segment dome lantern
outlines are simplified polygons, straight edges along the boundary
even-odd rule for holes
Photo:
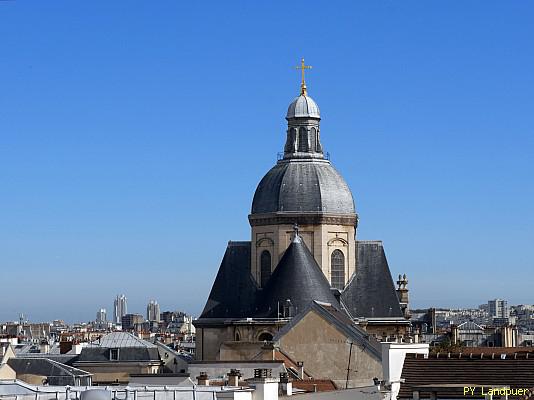
[[[311,69],[311,66],[306,66],[303,58],[301,66],[297,68],[302,70],[302,77],[300,95],[291,102],[287,110],[286,119],[288,123],[287,136],[286,143],[284,147],[284,159],[303,158],[324,158],[322,145],[320,141],[320,128],[319,124],[320,118],[320,113],[319,108],[315,101],[308,95],[304,75],[305,69]]]

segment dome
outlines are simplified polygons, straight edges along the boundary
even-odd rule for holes
[[[343,178],[327,160],[308,159],[306,160],[286,160],[278,162],[261,180],[254,195],[252,206],[252,214],[287,212],[297,212],[301,213],[312,212],[355,215],[355,207],[351,191]]]
[[[299,118],[320,118],[320,113],[319,108],[315,101],[310,97],[306,94],[302,94],[295,98],[288,108],[286,119]]]

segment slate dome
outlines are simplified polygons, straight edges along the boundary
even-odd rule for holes
[[[343,178],[330,163],[328,160],[318,159],[307,159],[303,160],[287,160],[279,161],[261,180],[254,195],[251,213],[255,214],[289,212],[305,213],[310,212],[316,213],[318,212],[355,215],[355,207],[351,191]]]
[[[316,118],[320,119],[320,112],[319,108],[317,104],[311,97],[306,94],[301,94],[293,100],[290,104],[286,115],[286,119],[299,118]]]

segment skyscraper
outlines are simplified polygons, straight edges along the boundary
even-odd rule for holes
[[[147,320],[150,321],[160,322],[160,307],[156,300],[150,300],[150,301],[147,306]]]
[[[509,318],[507,302],[506,300],[499,299],[495,299],[493,300],[489,300],[488,303],[488,310],[490,317],[495,318]]]
[[[107,316],[106,309],[101,308],[97,313],[96,316],[96,322],[99,324],[106,323],[107,321]]]
[[[127,314],[127,300],[125,295],[121,294],[122,295],[117,295],[117,296],[114,302],[114,317],[113,321],[117,324],[121,324],[122,322],[122,317]]]

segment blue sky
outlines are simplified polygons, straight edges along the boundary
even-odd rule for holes
[[[197,315],[204,304],[228,240],[247,240],[250,234],[247,217],[255,187],[283,149],[286,107],[298,93],[300,75],[293,68],[303,56],[313,67],[307,78],[309,93],[322,108],[322,142],[353,191],[360,220],[358,239],[383,239],[393,276],[407,272],[413,306],[475,306],[497,296],[515,303],[532,303],[534,222],[533,156],[534,152],[534,54],[532,50],[534,3],[522,1],[425,2],[421,1],[313,2],[40,1],[0,1],[0,276],[0,320],[13,320],[23,311],[32,321],[62,318],[71,321],[92,320],[100,306],[111,312],[114,295],[126,293],[130,311],[144,312],[148,299],[156,298],[164,309],[181,309]]]

